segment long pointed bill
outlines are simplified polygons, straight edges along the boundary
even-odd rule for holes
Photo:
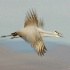
[[[15,36],[12,34],[10,35],[5,35],[0,37],[1,38],[12,37],[9,39],[20,38],[16,36]]]
[[[3,35],[5,36],[1,36],[0,38],[3,38],[13,36],[11,35]]]
[[[5,35],[0,37],[3,38],[12,36],[12,38],[11,39],[16,37],[17,35],[17,33],[15,32],[13,33],[10,34],[12,35]]]

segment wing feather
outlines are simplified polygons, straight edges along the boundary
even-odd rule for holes
[[[44,55],[44,53],[46,53],[47,48],[46,48],[42,39],[40,35],[36,38],[35,39],[35,40],[33,44],[33,46],[36,51],[40,56]]]
[[[32,10],[29,11],[31,12],[27,12],[25,20],[24,27],[29,26],[31,25],[36,26],[40,28],[43,28],[43,20],[42,19],[38,20],[38,17],[36,11]]]
[[[31,25],[39,26],[38,25],[38,20],[36,12],[32,10],[32,12],[30,9],[30,12],[27,12],[25,22],[24,27]]]
[[[43,28],[44,26],[44,24],[43,19],[40,19],[38,25],[39,28]]]

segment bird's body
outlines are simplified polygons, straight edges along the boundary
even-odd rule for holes
[[[34,40],[36,35],[38,34],[37,30],[35,26],[27,26],[27,27],[20,29],[21,30],[17,32],[20,37],[26,40],[30,43],[30,42],[34,42],[32,41]]]
[[[11,38],[18,38],[15,36],[18,36],[25,40],[26,41],[31,44],[38,54],[42,56],[42,54],[43,56],[46,51],[47,50],[43,41],[43,37],[53,36],[54,37],[60,37],[61,34],[56,31],[55,32],[51,32],[45,31],[42,29],[43,25],[43,21],[42,20],[38,20],[38,18],[36,12],[34,12],[33,10],[29,12],[28,11],[25,19],[24,28],[21,29],[13,33],[11,33],[11,36],[14,36]],[[3,36],[1,37],[5,37],[7,36]]]
[[[26,41],[32,45],[39,55],[44,55],[44,54],[46,51],[47,50],[45,46],[40,33],[37,28],[38,27],[31,25],[33,26],[28,26],[24,28],[20,29],[20,31],[17,31],[18,36],[22,38]]]

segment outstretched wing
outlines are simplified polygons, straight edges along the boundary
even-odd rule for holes
[[[43,41],[40,35],[40,33],[35,39],[34,44],[33,42],[33,46],[37,53],[42,56],[42,54],[43,56],[45,52],[46,54],[47,48],[45,46]]]
[[[27,12],[25,20],[24,27],[32,25],[35,26],[42,28],[43,26],[43,20],[38,20],[38,18],[36,12],[34,10],[30,10],[30,12]]]
[[[27,12],[25,21],[24,26],[24,27],[32,25],[38,26],[38,20],[36,12],[32,10],[32,12],[30,9],[30,12]]]
[[[43,19],[40,19],[38,23],[38,27],[41,28],[45,27],[44,26],[44,24]]]

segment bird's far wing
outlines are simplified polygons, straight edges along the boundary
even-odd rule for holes
[[[30,12],[27,12],[25,20],[24,27],[32,25],[37,26],[38,26],[38,20],[36,12],[34,10],[30,10]]]
[[[38,27],[43,29],[44,25],[43,19],[40,19],[38,25]]]
[[[32,10],[29,11],[31,12],[27,12],[25,20],[24,27],[32,25],[36,26],[40,28],[43,28],[43,19],[38,20],[37,14],[36,11]]]
[[[45,52],[46,54],[47,49],[44,44],[44,43],[40,35],[40,33],[35,39],[34,44],[33,42],[33,46],[36,51],[40,56],[44,55]]]

